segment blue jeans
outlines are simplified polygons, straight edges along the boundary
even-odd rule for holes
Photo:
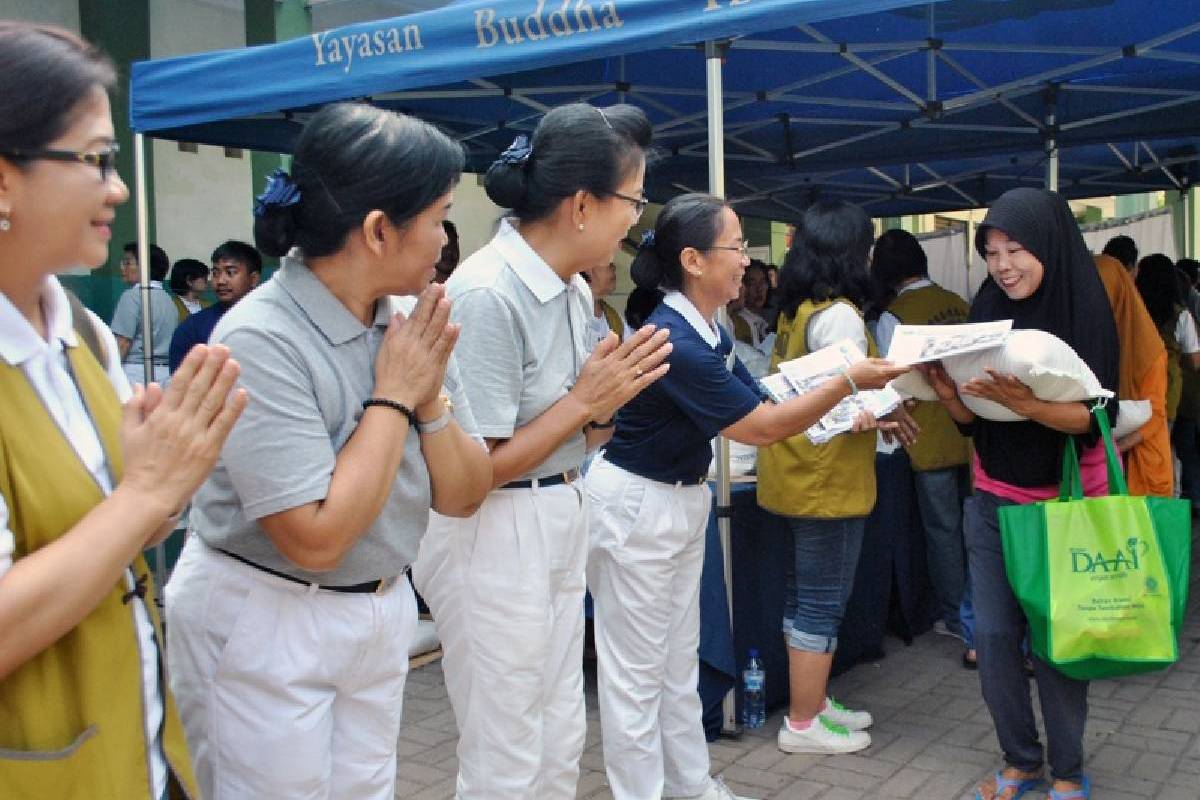
[[[1028,681],[1023,672],[1023,645],[1028,623],[1009,583],[1003,558],[997,509],[1013,502],[978,490],[965,504],[964,527],[970,563],[973,601],[976,615],[975,638],[981,688],[1007,764],[1023,771],[1040,770],[1045,757],[1038,735]],[[1048,744],[1045,751],[1054,779],[1078,782],[1082,776],[1084,727],[1086,723],[1088,683],[1069,678],[1035,657],[1033,663]]]
[[[913,473],[920,516],[925,535],[927,560],[930,577],[938,603],[941,618],[952,631],[961,632],[960,605],[963,601],[966,578],[966,562],[962,530],[962,505],[968,486],[965,466]]]
[[[1197,441],[1198,425],[1196,420],[1180,416],[1175,420],[1171,433],[1171,439],[1175,454],[1182,464],[1181,496],[1192,501],[1194,509],[1200,501],[1200,446]]]
[[[794,518],[788,520],[794,540],[794,557],[787,574],[787,592],[782,630],[790,648],[808,652],[833,653],[836,649],[838,632],[852,588],[865,530],[865,516],[841,519]]]

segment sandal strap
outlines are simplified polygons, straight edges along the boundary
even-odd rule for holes
[[[996,787],[992,797],[998,797],[1009,789],[1018,789],[1018,794],[1013,797],[1019,796],[1041,782],[1041,776],[1025,778],[1008,778],[1004,776],[1002,770],[998,770],[995,775]],[[1066,795],[1060,798],[1053,798],[1050,800],[1079,800],[1070,795]],[[1079,794],[1079,798],[1085,797]]]
[[[1084,776],[1081,782],[1082,784],[1080,788],[1061,792],[1051,789],[1048,796],[1048,800],[1088,800],[1090,797],[1090,781]]]

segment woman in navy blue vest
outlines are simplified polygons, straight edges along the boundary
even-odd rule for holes
[[[607,774],[615,798],[690,797],[718,800],[734,797],[722,783],[711,779],[697,693],[699,621],[698,595],[711,493],[705,481],[711,457],[710,439],[719,434],[750,445],[764,445],[804,431],[851,392],[881,387],[905,370],[878,359],[863,360],[815,390],[777,405],[763,401],[756,383],[736,357],[731,370],[726,364],[733,342],[713,321],[717,309],[737,297],[748,259],[738,216],[722,199],[703,194],[687,194],[668,201],[631,268],[640,298],[631,298],[631,311],[648,292],[666,292],[645,320],[630,318],[631,327],[650,323],[671,333],[670,371],[620,409],[611,443],[587,474],[586,483],[594,514],[590,526],[588,584],[594,599],[602,734]]]

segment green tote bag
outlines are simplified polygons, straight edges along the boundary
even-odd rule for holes
[[[1070,677],[1084,681],[1163,669],[1178,659],[1177,639],[1186,607],[1191,545],[1190,501],[1153,497],[1130,497],[1117,457],[1106,410],[1099,406],[1093,409],[1103,436],[1107,457],[1110,495],[1085,499],[1075,443],[1069,436],[1064,450],[1063,477],[1058,500],[1000,507],[999,518],[1005,564],[1010,584],[1028,620],[1033,651],[1039,658]]]

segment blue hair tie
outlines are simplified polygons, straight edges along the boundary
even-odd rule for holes
[[[655,246],[656,240],[655,230],[652,227],[644,231],[639,246],[639,250],[651,249]]]
[[[509,147],[496,159],[496,163],[500,163],[515,166],[524,166],[528,161],[532,154],[532,147],[528,136],[523,134],[517,136]]]
[[[276,168],[268,177],[265,189],[256,199],[254,210],[254,217],[263,217],[269,209],[289,207],[298,204],[301,198],[300,189],[289,174],[281,168]]]

